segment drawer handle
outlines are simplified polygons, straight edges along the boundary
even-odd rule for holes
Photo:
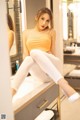
[[[48,103],[48,100],[44,100],[44,101],[40,106],[39,104],[38,108],[41,109]]]

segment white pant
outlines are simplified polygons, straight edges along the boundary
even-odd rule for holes
[[[24,60],[16,74],[14,78],[13,86],[11,86],[17,90],[20,85],[21,84],[23,80],[26,76],[28,73],[29,71],[31,75],[35,80],[40,80],[44,82],[50,81],[51,79],[56,83],[62,78],[64,77],[60,74],[62,74],[62,64],[60,60],[58,58],[51,54],[44,52],[40,50],[34,49],[36,50],[32,50],[30,53],[30,56],[27,56]]]
[[[37,61],[37,60],[36,56],[39,58],[37,59],[39,59],[38,62],[40,59],[41,57],[42,61],[46,62],[44,63],[46,64],[49,64],[49,62],[53,62],[51,63],[56,67],[58,71],[62,74],[63,73],[62,69],[63,71],[62,66],[62,64],[59,58],[58,58],[51,54],[37,50],[32,50],[31,52],[31,56],[35,61]],[[31,76],[36,80],[39,80],[43,82],[50,82],[48,81],[52,80],[50,76],[47,74],[49,73],[47,73],[42,69],[40,67],[38,63],[36,65],[36,62],[35,62],[33,66],[31,67],[29,73],[30,71]],[[43,54],[47,57],[48,57],[50,61],[48,61],[48,63],[46,61],[44,58],[43,56],[42,58],[42,54]],[[40,55],[38,56],[37,55],[37,54]],[[47,67],[48,71],[49,71],[49,70]],[[40,64],[42,63],[41,61]],[[33,57],[34,55],[34,59]]]

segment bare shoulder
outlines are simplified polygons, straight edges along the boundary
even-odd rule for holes
[[[14,35],[14,31],[10,30],[8,31],[10,35],[11,34]]]
[[[13,40],[14,38],[14,31],[10,30],[9,29],[8,34],[9,39]]]
[[[28,35],[30,33],[31,29],[26,29],[21,33],[25,36]]]

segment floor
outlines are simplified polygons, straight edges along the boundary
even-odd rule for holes
[[[61,120],[80,120],[80,99],[75,102],[72,103],[68,101],[69,100],[65,97],[64,97],[61,103]],[[69,72],[73,70],[75,67],[75,65],[71,64],[64,64],[64,75],[65,75]],[[80,91],[78,91],[79,92],[80,94]]]
[[[72,102],[69,102],[67,98],[63,98],[65,99],[61,102],[61,120],[80,120],[80,99],[75,102],[71,103]]]
[[[51,119],[51,120],[80,120],[80,99],[74,102],[72,102],[72,103],[68,101],[67,97],[65,97],[63,94],[61,95],[61,119],[60,118],[56,116],[56,118]],[[45,117],[43,117],[44,115],[42,116],[42,119],[41,118],[39,118],[35,120],[45,120]],[[54,109],[57,109],[54,107],[52,108],[54,110]],[[50,119],[46,119],[46,120],[50,120]],[[52,105],[51,105],[52,106]],[[47,116],[46,117],[47,117]],[[44,119],[43,118],[44,118]]]

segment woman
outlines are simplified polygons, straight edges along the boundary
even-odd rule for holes
[[[78,99],[80,97],[78,93],[66,82],[61,74],[61,64],[60,60],[56,57],[55,56],[55,45],[56,33],[54,29],[53,28],[52,24],[53,18],[52,20],[52,15],[51,11],[47,8],[43,8],[39,10],[35,18],[36,22],[36,24],[34,28],[29,30],[25,30],[23,33],[23,57],[25,58],[19,69],[16,74],[14,78],[14,82],[12,90],[12,94],[14,95],[19,87],[23,80],[29,72],[30,72],[32,76],[36,79],[45,80],[46,83],[49,80],[47,79],[51,79],[62,88],[65,93],[70,98],[67,98],[71,101],[74,101]]]
[[[9,45],[9,50],[10,50],[14,42],[14,31],[13,22],[11,17],[8,13],[7,15],[7,19],[8,29],[8,37],[9,43],[8,41]]]

